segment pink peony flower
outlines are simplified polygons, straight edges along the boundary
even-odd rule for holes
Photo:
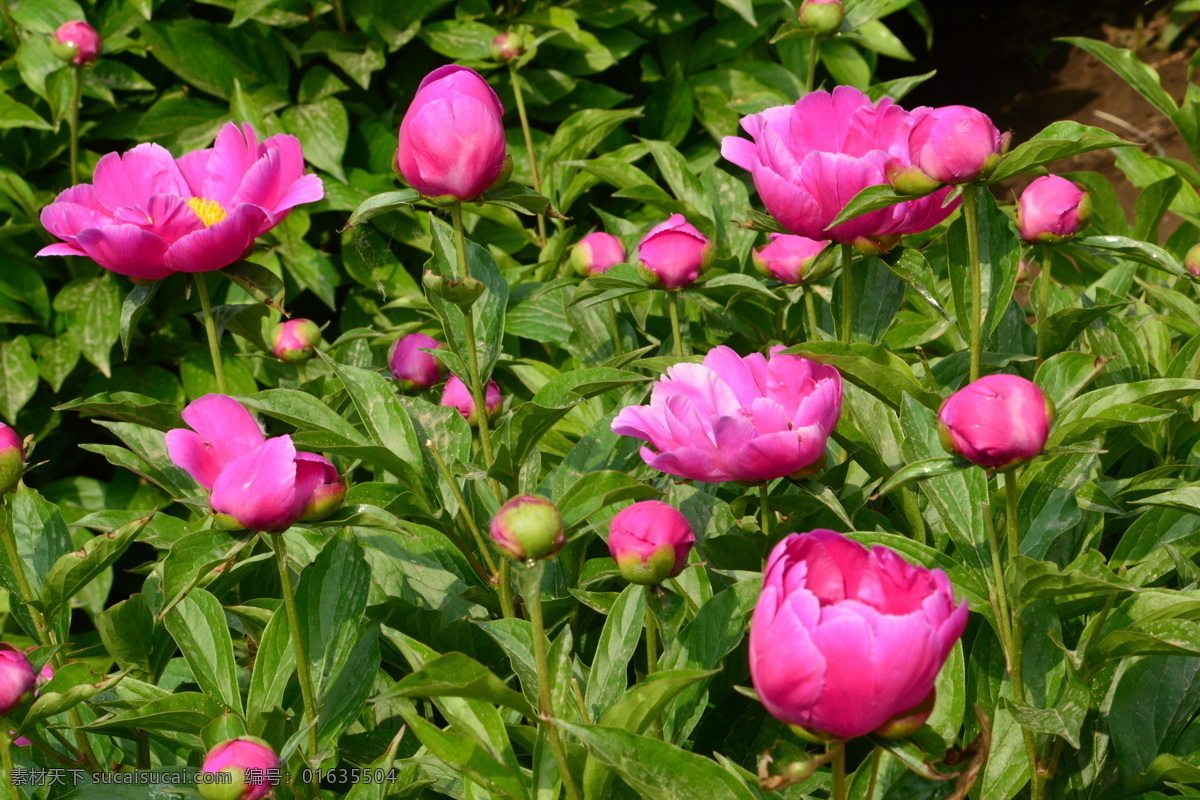
[[[421,333],[413,333],[402,337],[393,344],[389,352],[389,368],[392,375],[405,389],[426,389],[441,381],[443,372],[442,364],[432,355],[421,351],[440,348],[441,343],[432,337]]]
[[[85,21],[75,20],[64,23],[55,31],[54,38],[57,48],[51,47],[59,57],[77,65],[87,64],[95,60],[101,51],[102,45],[101,39],[96,29]]]
[[[958,202],[942,207],[950,189],[868,213],[830,229],[830,224],[854,196],[867,187],[887,183],[886,167],[891,159],[908,165],[908,139],[915,117],[886,97],[874,105],[861,91],[841,85],[831,93],[821,91],[809,93],[792,106],[775,107],[743,118],[740,124],[753,140],[726,136],[721,147],[725,159],[751,172],[760,196],[768,211],[790,232],[816,240],[831,239],[840,243],[856,244],[865,251],[878,252],[894,246],[900,235],[929,229],[948,217]]]
[[[714,249],[713,244],[681,214],[673,214],[667,220],[653,228],[642,240],[638,247],[642,276],[649,284],[669,290],[683,289],[692,284],[712,264]]]
[[[430,197],[448,196],[461,201],[476,198],[491,186],[505,169],[506,143],[502,120],[503,108],[497,95],[479,74],[466,67],[448,65],[430,72],[421,83],[401,123],[396,161],[397,169],[406,182],[423,195]]]
[[[919,109],[914,112],[915,123],[909,138],[909,162],[936,183],[959,184],[972,182],[990,172],[1007,146],[1010,136],[999,132],[988,116],[971,107],[957,105],[930,109]]]
[[[866,735],[920,706],[932,694],[937,675],[967,622],[967,603],[955,604],[951,585],[943,571],[914,566],[886,547],[867,548],[831,530],[816,530],[806,534],[790,534],[774,547],[767,561],[763,587],[750,626],[749,657],[753,685],[767,710],[780,721],[840,740]]]
[[[223,395],[210,394],[195,400],[184,409],[183,416],[192,429],[173,429],[165,435],[168,454],[174,464],[185,470],[204,488],[210,491],[210,507],[223,526],[270,532],[284,530],[298,521],[319,521],[332,515],[346,493],[345,483],[329,460],[319,455],[296,451],[290,435],[266,439],[251,414],[234,399]]]
[[[772,233],[768,244],[754,251],[752,258],[755,269],[765,277],[778,280],[785,284],[793,285],[802,283],[820,254],[829,243],[828,241],[816,241],[801,236]]]
[[[705,482],[769,480],[786,476],[798,476],[823,460],[827,439],[840,417],[843,384],[837,369],[793,355],[779,355],[783,347],[773,347],[769,358],[757,353],[741,358],[731,349],[722,345],[710,351],[701,364],[683,363],[669,367],[666,376],[654,384],[649,405],[625,407],[612,421],[613,432],[646,440],[652,447],[642,447],[641,454],[648,465],[677,477]]]
[[[456,376],[452,375],[446,384],[440,404],[443,406],[456,408],[472,427],[476,427],[479,421],[476,411],[475,402],[467,385]],[[487,416],[491,417],[499,410],[502,404],[502,395],[498,384],[494,381],[489,381],[486,387],[484,400]]]
[[[36,676],[30,663],[24,652],[6,644],[0,644],[0,716],[5,715],[31,699],[36,682]]]
[[[627,255],[625,246],[618,237],[604,232],[598,231],[586,235],[573,247],[570,262],[575,271],[584,278],[602,274],[617,265],[625,262]]]
[[[1017,204],[1017,220],[1022,239],[1027,242],[1056,244],[1075,236],[1086,223],[1091,211],[1090,195],[1073,182],[1054,174],[1035,179],[1022,193]]]
[[[632,504],[621,511],[611,520],[608,544],[610,553],[624,577],[633,584],[657,585],[683,571],[696,538],[685,516],[667,503],[655,500],[647,500]]]
[[[112,152],[99,159],[91,184],[79,184],[64,191],[41,213],[41,222],[61,243],[46,246],[37,255],[88,256],[103,268],[139,280],[154,281],[176,272],[203,272],[221,269],[240,259],[256,238],[279,224],[294,206],[323,198],[321,178],[305,174],[300,142],[291,135],[276,135],[260,143],[252,126],[229,123],[222,128],[212,149],[193,151],[176,160],[158,144],[141,144],[121,155]]]
[[[0,423],[0,495],[6,494],[16,488],[24,474],[25,459],[24,442],[16,431],[7,425]]]
[[[1026,462],[1040,454],[1044,449],[1055,412],[1053,404],[1034,383],[1016,375],[993,374],[978,379],[953,394],[943,402],[938,415],[939,432],[943,446],[947,451],[993,471],[1002,471]]]
[[[208,800],[261,800],[271,794],[274,788],[266,773],[281,768],[278,756],[263,740],[252,737],[242,737],[219,744],[208,753],[201,769],[203,773],[229,772],[232,777],[232,783],[198,782],[197,787],[201,795]],[[253,774],[246,774],[253,769]]]

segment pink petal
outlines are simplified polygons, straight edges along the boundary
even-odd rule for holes
[[[86,205],[68,201],[57,201],[43,208],[39,220],[50,233],[68,243],[74,242],[79,231],[89,228],[98,228],[112,223],[112,216],[106,212]]]
[[[170,246],[165,255],[165,263],[170,269],[185,272],[203,272],[221,269],[237,261],[250,246],[269,220],[265,212],[256,206],[242,205],[232,210],[226,218],[212,226],[189,233]]]
[[[297,507],[295,448],[289,436],[280,436],[268,440],[259,448],[236,459],[223,470],[215,482],[210,500],[213,511],[231,516],[247,528],[260,531],[275,531],[285,529],[298,518],[302,504]]]
[[[209,444],[222,466],[262,445],[265,440],[264,434],[252,415],[239,403],[228,395],[210,394],[194,400],[182,412],[183,420]]]
[[[749,650],[752,681],[764,705],[770,713],[785,722],[807,726],[811,724],[813,706],[823,697],[830,662],[816,646],[803,619],[811,616],[811,608],[805,609],[806,600],[799,592],[780,599],[776,588],[768,586],[764,589],[751,624]],[[771,606],[778,606],[771,615]]]
[[[96,167],[93,180],[93,186],[97,202],[110,209],[143,205],[150,196],[157,194],[168,194],[186,197],[189,193],[188,186],[174,159],[167,150],[158,144],[140,144],[123,154],[110,153],[101,158]]]
[[[79,232],[76,238],[77,245],[100,266],[113,272],[135,278],[150,280],[157,280],[168,276],[172,271],[165,266],[164,259],[168,245],[157,235],[132,224],[106,225],[101,228],[89,228]]]
[[[35,255],[39,257],[44,256],[79,256],[86,257],[87,253],[81,249],[73,245],[64,243],[57,243],[41,248]]]
[[[264,208],[274,217],[278,217],[299,203],[319,201],[324,195],[321,179],[314,175],[304,175],[304,162],[300,143],[294,136],[280,135],[270,138],[264,144],[265,153],[246,171],[232,199],[233,204],[248,203]]]
[[[757,149],[754,143],[743,138],[734,136],[723,137],[721,148],[722,157],[747,171],[751,169]]]
[[[218,456],[199,434],[186,429],[174,429],[167,432],[165,439],[168,454],[172,463],[188,472],[205,490],[211,490],[226,462]]]

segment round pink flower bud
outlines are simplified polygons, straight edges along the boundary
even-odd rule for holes
[[[456,376],[452,375],[446,383],[440,405],[456,408],[472,427],[477,427],[479,423],[475,402],[467,385]],[[502,396],[498,384],[494,381],[489,381],[485,391],[484,399],[487,416],[492,417],[500,408],[502,404]]]
[[[506,554],[517,560],[540,559],[552,557],[566,542],[561,514],[551,501],[535,495],[523,495],[514,498],[502,505],[492,520],[490,530],[492,539]]]
[[[1200,278],[1200,243],[1191,247],[1185,257],[1185,266],[1188,272],[1195,278]]]
[[[426,389],[441,381],[443,376],[443,366],[433,355],[421,351],[440,348],[442,343],[432,337],[419,333],[412,333],[398,339],[389,350],[389,368],[392,375],[404,389]]]
[[[32,699],[36,681],[36,675],[25,653],[7,644],[0,644],[0,716],[7,714]]]
[[[493,39],[490,50],[492,58],[497,61],[504,63],[512,61],[520,57],[524,52],[525,44],[524,37],[517,33],[507,32],[499,35]]]
[[[817,258],[829,242],[812,240],[798,235],[778,234],[771,234],[769,243],[754,252],[752,258],[756,270],[768,279],[775,279],[785,284],[794,285],[803,283],[806,276],[810,271]]]
[[[64,23],[56,30],[51,48],[55,55],[62,60],[81,65],[94,61],[100,53],[102,45],[101,39],[96,29],[84,21],[77,20]]]
[[[298,493],[303,492],[307,498],[300,517],[299,522],[321,522],[331,517],[341,505],[347,492],[347,484],[330,460],[321,455],[304,452],[297,452],[295,458],[297,462],[307,462],[303,473],[298,473],[299,480],[303,480],[307,485],[298,487]]]
[[[763,585],[750,625],[749,654],[751,678],[760,699],[772,716],[817,738],[849,739],[875,732],[897,717],[913,715],[929,697],[942,666],[967,623],[967,603],[956,604],[950,582],[941,570],[912,565],[890,548],[878,546],[869,549],[831,530],[816,530],[809,533],[788,535],[773,549],[767,561]]]
[[[449,65],[433,71],[422,81],[401,123],[396,161],[397,170],[408,184],[425,196],[459,201],[475,199],[496,182],[505,168],[506,146],[502,106],[495,92],[477,72],[465,67]]]
[[[1018,376],[998,374],[983,377],[959,390],[944,401],[938,415],[939,434],[944,448],[953,455],[957,455],[991,471],[1004,471],[1033,459],[1043,451],[1055,413],[1053,403],[1035,383]]]
[[[38,696],[40,687],[54,677],[54,671],[51,664],[47,663],[43,665],[35,679],[35,687],[33,693],[34,699]],[[29,746],[31,743],[26,737],[17,737],[12,740],[13,745],[21,747]],[[10,735],[14,733],[14,731],[10,731]]]
[[[0,494],[5,494],[15,489],[21,480],[24,471],[25,459],[24,444],[20,436],[10,427],[0,422]]]
[[[1090,195],[1076,184],[1059,176],[1049,175],[1035,179],[1022,193],[1017,204],[1017,220],[1021,236],[1026,242],[1056,244],[1073,237],[1082,229],[1091,213]]]
[[[945,184],[958,184],[972,182],[989,173],[996,165],[1009,140],[1009,134],[1001,135],[988,116],[977,110],[966,106],[947,106],[928,110],[921,114],[914,112],[915,124],[908,139],[911,163],[934,181]]]
[[[307,319],[291,319],[276,325],[271,334],[273,354],[285,362],[291,364],[299,364],[307,361],[313,357],[317,346],[321,341],[321,332],[316,323]]]
[[[279,757],[266,742],[254,737],[244,736],[223,743],[212,749],[206,757],[201,772],[210,774],[227,773],[232,777],[231,783],[218,780],[197,782],[197,789],[204,800],[260,800],[272,793],[274,786],[266,772],[280,769]]]
[[[627,255],[625,246],[618,237],[604,232],[596,231],[585,236],[573,247],[570,262],[573,269],[582,277],[590,277],[602,274],[617,265],[625,262]]]
[[[695,537],[685,516],[666,502],[648,500],[632,504],[617,514],[611,521],[608,543],[610,552],[623,576],[633,584],[657,585],[670,578],[677,576],[685,567],[688,555],[695,542]]]
[[[714,244],[680,214],[674,214],[665,221],[652,229],[642,240],[638,247],[640,263],[639,273],[648,284],[670,290],[682,289],[692,284],[711,265],[714,254]]]
[[[798,14],[799,20],[803,27],[819,35],[829,35],[838,31],[844,18],[844,9],[840,0],[804,0],[800,7]]]

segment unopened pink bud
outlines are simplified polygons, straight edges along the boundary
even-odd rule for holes
[[[490,49],[493,60],[505,63],[515,60],[523,54],[525,45],[524,38],[520,34],[510,32],[499,34],[493,41]]]
[[[1033,459],[1044,450],[1055,411],[1052,402],[1037,385],[1019,376],[998,374],[983,377],[952,394],[942,405],[938,415],[939,433],[944,448],[953,455],[957,455],[991,471],[1004,471]]]
[[[524,495],[513,498],[500,507],[492,521],[490,531],[492,539],[507,554],[517,560],[551,558],[566,542],[561,514],[551,501],[535,495]]]
[[[624,263],[627,257],[626,248],[619,238],[611,234],[598,231],[585,236],[574,246],[570,259],[571,266],[581,276],[590,277],[602,274],[618,264]]]
[[[197,788],[204,800],[261,800],[271,794],[275,783],[281,779],[278,773],[281,764],[274,750],[264,741],[255,737],[245,736],[222,743],[212,749],[206,757],[200,772],[212,774],[229,773],[229,780],[203,780],[197,782]]]
[[[636,584],[656,585],[679,574],[684,568],[689,554],[695,542],[695,537],[685,516],[666,502],[648,500],[632,504],[617,514],[611,522],[608,544],[610,552],[623,576],[629,581]]]
[[[0,494],[5,494],[15,489],[21,480],[24,471],[25,459],[24,444],[20,436],[10,427],[0,422]]]
[[[5,715],[31,700],[36,683],[36,675],[27,657],[24,652],[7,644],[0,644],[0,716]]]
[[[452,375],[446,384],[440,405],[456,408],[472,427],[477,427],[480,421],[476,411],[476,404],[467,385],[456,376]],[[489,418],[495,414],[501,407],[503,400],[499,385],[494,381],[489,381],[485,391],[484,401],[486,413]]]
[[[650,285],[669,290],[683,289],[694,283],[713,261],[714,249],[712,242],[693,226],[680,214],[675,214],[649,232],[639,244],[638,251],[641,266],[639,272]]]
[[[96,29],[84,21],[77,20],[65,23],[56,30],[51,48],[55,55],[62,60],[81,65],[94,61],[100,53],[102,45],[100,37]]]
[[[307,319],[291,319],[276,325],[272,332],[272,348],[274,355],[289,364],[301,364],[312,358],[321,339],[321,331],[315,322]]]
[[[1017,207],[1017,220],[1022,239],[1031,243],[1057,244],[1075,236],[1086,223],[1091,211],[1090,195],[1073,182],[1058,176],[1050,175],[1037,178],[1022,192]]]
[[[421,351],[440,348],[442,343],[432,337],[421,333],[413,333],[402,337],[393,344],[389,352],[389,368],[392,375],[405,389],[426,389],[442,381],[443,369],[441,364],[433,355]]]
[[[817,258],[829,242],[819,241],[796,235],[780,234],[771,234],[769,243],[755,251],[752,258],[755,267],[764,277],[776,279],[785,284],[802,284],[810,271]]]
[[[919,116],[910,134],[909,145],[911,163],[932,180],[944,184],[959,184],[972,182],[989,174],[999,160],[1008,143],[1008,134],[1001,135],[988,116],[976,109],[965,106],[947,106],[928,110]]]

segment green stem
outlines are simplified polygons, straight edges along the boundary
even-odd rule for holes
[[[624,355],[624,351],[620,331],[616,307],[616,300],[612,299],[607,302],[609,322],[614,349],[614,356],[620,356]]]
[[[344,8],[343,0],[332,0],[337,25],[339,32],[343,35],[347,35],[347,26]]]
[[[852,245],[844,244],[841,247],[842,273],[841,277],[842,283],[842,303],[841,336],[842,341],[847,344],[851,343],[852,338],[853,310],[853,287],[852,272],[853,250]]]
[[[82,75],[80,66],[72,64],[68,67],[71,71],[72,93],[67,115],[69,138],[69,160],[71,184],[74,185],[78,183],[78,168],[79,118],[82,90]]]
[[[298,386],[303,386],[307,381],[306,369],[302,361],[295,364]]]
[[[469,373],[469,386],[476,410],[475,414],[485,466],[485,472],[489,472],[494,460],[485,397],[485,391],[487,376],[481,374],[478,352],[478,344],[475,330],[473,308],[469,306],[463,310]],[[466,241],[463,223],[461,202],[455,202],[451,207],[458,261],[459,278],[469,276],[469,271],[466,253]],[[499,483],[493,478],[491,482],[494,493],[500,495]]]
[[[207,290],[205,272],[196,272],[193,276],[202,308],[203,321],[206,332],[218,390],[219,394],[225,394],[227,391],[222,359],[220,352],[220,342],[213,315],[210,298]]]
[[[40,643],[47,648],[57,645],[56,637],[49,627],[41,611],[31,604],[35,594],[26,574],[14,533],[6,520],[0,527],[0,535],[11,572],[13,573],[20,595],[19,601],[23,603],[33,621]],[[85,761],[93,770],[101,771],[101,766],[92,749],[88,735],[83,729],[83,720],[78,708],[73,707],[68,710],[68,717],[75,733],[79,760]],[[54,668],[57,672],[64,667],[65,661],[60,651],[55,651],[51,659]]]
[[[988,537],[990,554],[991,554],[993,603],[996,616],[996,625],[997,633],[1006,656],[1010,655],[1011,627],[1011,620],[1007,598],[1007,594],[1000,554],[999,540],[989,504],[984,506],[983,515]]]
[[[760,484],[759,489],[761,520],[761,532],[763,536],[769,538],[771,534],[771,517],[772,513],[769,502],[769,481],[765,481]]]
[[[1044,243],[1041,247],[1042,253],[1042,267],[1038,278],[1037,335],[1037,356],[1039,363],[1046,357],[1045,348],[1046,340],[1049,334],[1048,321],[1049,314],[1048,310],[1050,293],[1051,277],[1052,248]]]
[[[645,625],[646,637],[647,668],[646,675],[652,675],[658,671],[658,628],[657,621],[652,609],[651,600],[651,588],[646,593]]]
[[[668,307],[672,331],[673,341],[673,349],[674,355],[678,358],[684,357],[684,352],[680,321],[681,313],[680,309],[681,301],[679,291],[667,291],[668,299]]]
[[[149,770],[151,767],[151,752],[148,732],[139,729],[136,733],[137,740],[136,753],[136,765],[139,770]]]
[[[320,765],[317,761],[319,746],[317,726],[315,722],[318,718],[314,687],[294,588],[291,581],[284,538],[281,534],[274,537],[273,544],[296,663],[296,669],[304,706],[302,725],[309,725],[307,762],[314,770]],[[310,787],[313,797],[319,797],[319,787],[314,773]]]
[[[808,330],[807,341],[811,342],[819,340],[818,332],[819,326],[815,305],[814,290],[810,287],[806,286],[803,290],[804,294],[804,300],[808,325]]]
[[[565,748],[558,730],[549,720],[554,718],[552,694],[550,682],[551,678],[542,606],[541,587],[544,565],[543,561],[534,561],[521,568],[521,585],[532,628],[532,636],[538,683],[538,689],[541,719],[540,723],[546,726],[547,735],[568,800],[581,800],[581,796],[569,769]]]
[[[515,65],[510,61],[509,70],[514,96],[523,133],[530,167],[530,171],[535,191],[541,195],[541,183],[533,141],[532,134],[527,115],[521,85]],[[545,218],[539,213],[536,217],[539,239],[539,245],[545,245],[546,239]]]
[[[968,185],[963,192],[963,209],[967,236],[971,287],[970,326],[970,381],[973,382],[979,378],[982,343],[982,281],[979,251],[977,187]]]
[[[1015,608],[1010,610],[1009,649],[1009,669],[1014,699],[1021,704],[1027,703],[1023,680],[1023,650],[1024,634],[1021,608]],[[1015,470],[1008,470],[1004,475],[1006,506],[1006,523],[1008,546],[1007,556],[1010,560],[1018,554],[1019,546],[1018,514],[1019,496]],[[1023,738],[1030,765],[1030,775],[1032,787],[1032,800],[1041,800],[1044,786],[1038,779],[1039,761],[1036,739],[1032,731],[1022,727]]]
[[[805,94],[811,92],[815,87],[815,76],[821,40],[819,36],[814,35],[810,38],[807,56],[807,68],[805,78]]]
[[[511,570],[511,562],[504,558],[499,565],[497,580],[502,611],[505,617],[515,619],[516,617],[515,605],[512,591]]]
[[[11,737],[9,732],[7,719],[0,717],[0,761],[4,774],[4,783],[8,785],[10,797],[14,800],[22,800],[21,793],[13,781],[12,776],[14,767],[11,750]]]
[[[845,742],[840,740],[830,745],[832,752],[832,774],[833,778],[831,800],[847,800],[846,781]]]
[[[873,756],[873,762],[867,790],[864,800],[874,800],[874,795],[881,763],[885,755],[884,749],[880,747],[876,747]]]

